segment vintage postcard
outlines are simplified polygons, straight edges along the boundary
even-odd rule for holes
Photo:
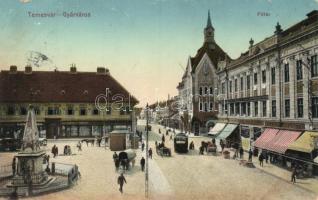
[[[318,0],[0,0],[0,199],[69,200],[99,200],[103,199],[144,200],[318,200]]]

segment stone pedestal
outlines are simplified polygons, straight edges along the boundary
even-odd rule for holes
[[[43,157],[46,153],[42,150],[37,150],[39,151],[29,151],[31,152],[25,151],[21,152],[16,155],[17,161],[17,171],[11,182],[11,186],[15,187],[18,186],[26,186],[31,183],[33,185],[39,185],[46,184],[48,181],[48,177],[47,173],[43,170]]]

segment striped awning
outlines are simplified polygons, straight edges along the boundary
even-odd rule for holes
[[[212,127],[208,133],[208,135],[212,135],[213,136],[219,134],[224,128],[226,124],[224,123],[216,123],[214,127]]]
[[[225,139],[229,137],[235,130],[238,126],[237,124],[227,124],[225,127],[216,138],[217,139]]]
[[[310,153],[314,150],[315,146],[315,143],[314,138],[317,137],[318,139],[318,132],[310,131],[306,131],[295,141],[291,143],[288,147],[289,150],[292,150],[301,152]]]
[[[265,149],[282,154],[285,153],[288,148],[288,146],[298,138],[301,134],[301,133],[302,132],[298,131],[280,130],[276,135],[276,136],[269,141],[265,146]]]
[[[265,148],[267,144],[268,143],[274,138],[279,131],[279,129],[266,128],[264,131],[256,141],[255,140],[254,146],[261,149],[265,149]]]
[[[318,155],[314,160],[315,163],[318,163]]]

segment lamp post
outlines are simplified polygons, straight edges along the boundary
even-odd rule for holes
[[[146,109],[146,164],[145,181],[145,197],[148,198],[149,192],[148,193],[149,187],[148,183],[149,173],[149,167],[148,163],[149,153],[148,151],[149,145],[148,141],[149,143],[149,133],[148,129],[149,119],[148,113],[149,109],[148,103],[147,102]]]

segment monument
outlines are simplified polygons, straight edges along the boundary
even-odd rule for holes
[[[26,122],[23,137],[23,143],[20,152],[15,156],[16,162],[14,162],[15,167],[16,171],[9,187],[27,187],[29,190],[29,192],[32,192],[32,188],[39,186],[42,186],[53,180],[52,178],[48,178],[48,174],[44,171],[43,166],[43,156],[46,154],[45,151],[40,148],[39,139],[39,133],[36,122],[35,114],[34,110],[31,105],[28,110]]]

